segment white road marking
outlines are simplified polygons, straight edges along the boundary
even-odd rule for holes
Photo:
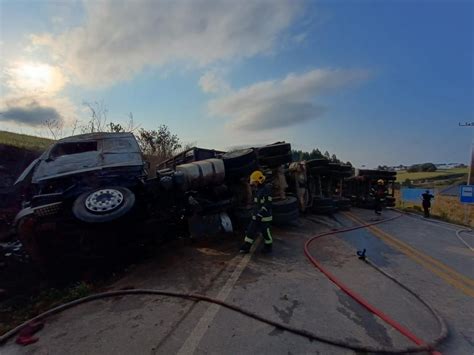
[[[198,346],[218,312],[221,306],[212,303],[208,308],[182,346],[177,353],[177,355],[189,355],[194,353]],[[218,300],[225,301],[232,290],[235,284],[250,261],[255,250],[261,242],[259,238],[254,244],[250,252],[242,257],[240,256],[235,257],[234,260],[241,258],[240,262],[236,266],[232,274],[228,279],[216,297]]]
[[[474,248],[469,245],[461,236],[461,233],[464,232],[470,232],[473,230],[469,229],[465,229],[467,230],[461,230],[456,232],[456,235],[461,242],[471,251],[474,252]]]
[[[437,226],[437,227],[456,232],[457,231],[463,228],[465,228],[464,226],[456,225],[454,224],[441,221],[429,219],[424,218],[416,214],[415,214],[408,212],[402,212],[405,213],[410,217],[417,220],[425,222],[433,226]],[[457,227],[457,229],[448,227],[450,226]]]

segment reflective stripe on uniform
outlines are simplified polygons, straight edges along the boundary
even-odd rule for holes
[[[261,219],[263,223],[264,222],[268,222],[272,221],[272,216],[268,216],[270,217],[264,217]]]
[[[270,201],[272,201],[272,197],[270,196],[268,196],[268,201],[272,202]]]
[[[273,240],[271,235],[270,228],[267,228],[266,230],[266,234],[268,238],[269,239],[265,238],[264,239],[264,243],[267,244],[272,244]]]
[[[256,203],[258,202],[258,198],[256,196],[254,199],[255,204]]]
[[[256,216],[252,216],[252,220],[256,220]]]
[[[264,206],[263,205],[261,209],[267,211],[269,210]]]
[[[254,240],[246,236],[244,240],[244,242],[253,244]]]

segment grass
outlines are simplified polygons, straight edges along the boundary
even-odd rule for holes
[[[440,169],[434,172],[413,172],[401,171],[397,172],[397,182],[404,182],[407,178],[412,181],[420,180],[437,178],[439,179],[445,176],[449,179],[449,176],[457,174],[468,174],[468,167],[464,168]]]
[[[436,195],[432,203],[431,214],[433,217],[447,222],[474,227],[474,209],[471,205],[462,204],[457,196]],[[407,202],[400,202],[400,190],[396,190],[395,193],[397,207],[408,211],[422,213],[421,199],[419,203]]]
[[[43,151],[51,145],[54,141],[50,139],[34,136],[4,131],[0,131],[0,144],[21,148],[29,150],[39,151]]]

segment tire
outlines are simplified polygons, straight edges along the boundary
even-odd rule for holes
[[[238,207],[233,210],[232,215],[232,221],[238,228],[242,229],[242,230],[246,228],[250,222],[252,218],[252,214],[253,208],[251,207]]]
[[[351,165],[341,164],[340,166],[340,170],[346,172],[350,172],[352,175],[352,171],[353,167]]]
[[[344,171],[330,170],[326,175],[331,177],[338,178],[346,178],[351,176],[351,173],[347,172],[348,171]]]
[[[341,164],[337,163],[329,163],[328,166],[331,170],[336,171],[340,171],[341,169]]]
[[[333,199],[329,198],[314,198],[313,201],[313,207],[335,207],[335,202]]]
[[[135,194],[127,188],[123,187],[110,187],[108,188],[101,188],[81,194],[74,202],[72,207],[72,211],[75,217],[80,220],[87,223],[101,223],[110,222],[119,219],[131,211],[135,204]],[[104,194],[113,195],[109,199],[105,199],[102,201],[112,203],[112,206],[100,206],[101,200],[100,202],[101,190]],[[113,206],[113,203],[118,203],[116,207]],[[107,209],[105,210],[99,210],[103,208]],[[94,211],[95,207],[98,210]],[[121,198],[120,202],[117,201]]]
[[[382,178],[395,178],[397,173],[394,171],[373,170],[362,169],[360,170],[359,171],[359,175],[362,175],[370,177],[375,179]]]
[[[288,154],[291,154],[291,144],[289,143],[277,143],[265,146],[264,146],[257,149],[258,151],[258,155],[261,157],[267,157],[280,156]]]
[[[231,201],[229,200],[221,200],[221,201],[205,204],[207,205],[202,206],[202,210],[198,213],[203,216],[205,215],[209,215],[227,211],[230,207],[231,205]]]
[[[254,149],[243,149],[223,154],[222,159],[224,160],[224,164],[226,169],[234,169],[257,161],[256,153]]]
[[[298,211],[299,207],[298,206],[298,200],[294,197],[288,197],[286,198],[287,199],[274,201],[272,204],[272,211],[273,215],[291,213],[295,211]]]
[[[352,171],[352,167],[349,165],[342,164],[338,163],[328,163],[329,167],[333,170],[343,172],[350,172]]]
[[[295,209],[295,211],[284,213],[273,214],[273,219],[272,224],[279,226],[287,225],[293,223],[298,219],[299,215],[299,211]]]
[[[248,177],[253,171],[257,170],[258,166],[257,162],[255,161],[246,165],[234,168],[226,168],[225,172],[226,178],[230,179],[231,180],[237,180],[243,177]]]
[[[263,157],[259,157],[259,163],[264,166],[272,167],[276,167],[282,165],[293,162],[292,161],[292,155],[291,153],[287,153],[283,155],[271,156]]]
[[[251,149],[244,149],[236,151],[225,153],[222,157],[224,162],[225,170],[226,177],[233,179],[242,177],[249,174],[256,169],[258,165],[257,160],[257,156],[255,150]]]
[[[312,168],[326,166],[330,164],[330,160],[326,159],[314,159],[306,161],[306,167],[308,168]]]
[[[313,167],[309,169],[310,175],[315,176],[319,176],[328,174],[330,170],[329,169],[327,166],[321,166],[317,167]]]

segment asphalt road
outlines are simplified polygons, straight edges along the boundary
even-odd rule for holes
[[[303,254],[303,243],[312,236],[327,230],[358,225],[373,218],[371,211],[353,209],[350,213],[336,214],[333,218],[311,216],[311,220],[302,217],[294,226],[283,229],[274,229],[274,252],[272,256],[263,256],[258,249],[245,257],[237,253],[242,238],[228,235],[191,243],[183,241],[168,244],[151,260],[132,268],[123,278],[111,285],[109,289],[134,288],[152,288],[204,294],[224,300],[288,325],[306,329],[323,336],[341,339],[354,344],[375,346],[398,347],[413,345],[409,340],[347,296],[309,263]],[[437,350],[445,354],[474,354],[474,329],[472,320],[474,313],[474,253],[457,239],[455,232],[459,227],[431,222],[417,217],[404,217],[370,228],[320,238],[312,245],[311,252],[325,267],[352,289],[421,338],[429,342],[438,332],[436,322],[421,304],[404,290],[357,258],[354,252],[365,248],[370,259],[401,280],[433,305],[447,322],[451,335]],[[147,296],[127,296],[87,303],[49,318],[37,344],[21,347],[12,342],[0,349],[1,354],[247,354],[353,354],[353,351],[314,341],[279,330],[218,306],[178,299]],[[466,233],[465,240],[472,245],[474,237]],[[393,216],[397,212],[385,211],[385,217]]]

